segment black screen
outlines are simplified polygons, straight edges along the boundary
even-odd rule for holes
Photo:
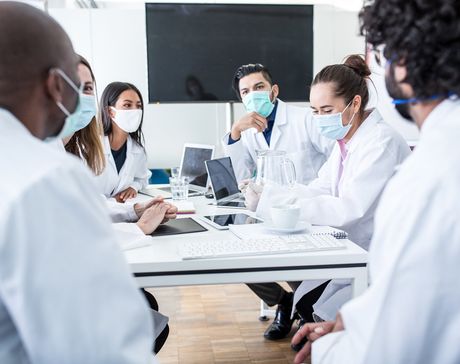
[[[307,86],[311,84],[313,68],[313,5],[258,5],[236,4],[165,4],[147,3],[146,8],[149,97],[149,102],[188,102],[239,101],[231,88],[233,75],[239,66],[250,63],[263,63],[270,71],[275,81],[280,87],[280,99],[287,101],[306,101],[308,97]]]
[[[236,179],[233,169],[230,157],[223,158],[207,161],[206,163],[214,194],[217,201],[223,198],[239,193],[238,185]]]
[[[205,161],[211,159],[213,151],[210,149],[189,147],[185,147],[184,155],[180,175],[183,177],[189,177],[189,184],[206,188],[208,175],[206,170]]]

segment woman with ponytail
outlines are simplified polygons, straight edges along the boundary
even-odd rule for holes
[[[275,204],[295,204],[301,206],[301,220],[317,225],[327,225],[347,231],[350,240],[360,245],[363,249],[368,249],[373,231],[374,214],[383,189],[398,167],[410,153],[409,147],[403,138],[384,121],[376,109],[368,109],[369,93],[368,86],[370,71],[362,57],[358,55],[351,55],[341,64],[330,65],[322,69],[313,80],[310,91],[310,104],[313,114],[313,119],[321,134],[336,141],[335,146],[329,158],[320,170],[317,178],[307,185],[297,185],[292,189],[284,191],[275,186],[265,185],[256,212],[263,217],[269,217],[270,207]],[[329,281],[305,281],[297,288],[294,298],[294,305],[301,317],[305,321],[334,319],[338,309],[351,295],[350,281],[346,279]],[[314,288],[321,288],[322,294],[318,301],[318,289]]]

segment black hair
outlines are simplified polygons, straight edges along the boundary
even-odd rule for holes
[[[261,64],[258,63],[254,64],[248,64],[240,66],[236,71],[234,75],[233,80],[232,87],[237,96],[240,101],[241,99],[239,87],[239,83],[242,78],[248,75],[255,73],[262,73],[263,77],[269,82],[272,87],[273,83],[273,78],[271,74],[267,68]]]
[[[143,118],[144,114],[144,104],[142,96],[140,92],[137,87],[130,83],[126,82],[113,82],[107,85],[102,94],[100,102],[100,115],[104,133],[105,136],[112,134],[112,120],[109,114],[109,109],[111,106],[114,107],[119,97],[124,91],[128,90],[132,90],[136,92],[140,99],[142,107],[142,113],[141,122],[138,128],[135,132],[129,133],[132,139],[140,146],[144,148],[143,142],[144,138],[142,131]]]
[[[359,114],[362,116],[369,100],[369,92],[367,82],[371,73],[371,72],[362,56],[358,55],[350,55],[345,60],[343,64],[335,64],[324,67],[315,77],[312,83],[313,86],[319,83],[332,83],[334,86],[334,92],[336,97],[339,97],[344,99],[346,106],[350,103],[357,94],[361,97],[361,104]]]
[[[414,96],[423,99],[435,95],[447,96],[450,92],[460,96],[460,2],[455,0],[439,0],[435,1],[423,0],[376,0],[368,4],[360,11],[361,34],[365,35],[368,42],[375,48],[384,44],[384,56],[394,64],[400,64],[405,66],[407,70],[407,75],[404,81],[411,85],[414,91]]]

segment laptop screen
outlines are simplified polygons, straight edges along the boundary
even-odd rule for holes
[[[239,193],[238,185],[236,179],[232,165],[230,157],[226,157],[224,158],[216,159],[208,161],[206,163],[208,169],[209,175],[213,189],[216,200],[219,200],[226,197]]]
[[[206,160],[212,159],[213,155],[213,149],[188,146],[186,145],[184,148],[184,152],[181,167],[181,177],[189,177],[189,184],[201,187],[206,188],[207,184],[207,179],[208,177],[206,168],[205,163]]]

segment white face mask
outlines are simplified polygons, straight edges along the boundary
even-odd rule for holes
[[[115,116],[111,119],[124,131],[130,133],[137,131],[140,125],[142,117],[142,110],[138,109],[122,110],[111,107],[112,111],[115,112]]]

